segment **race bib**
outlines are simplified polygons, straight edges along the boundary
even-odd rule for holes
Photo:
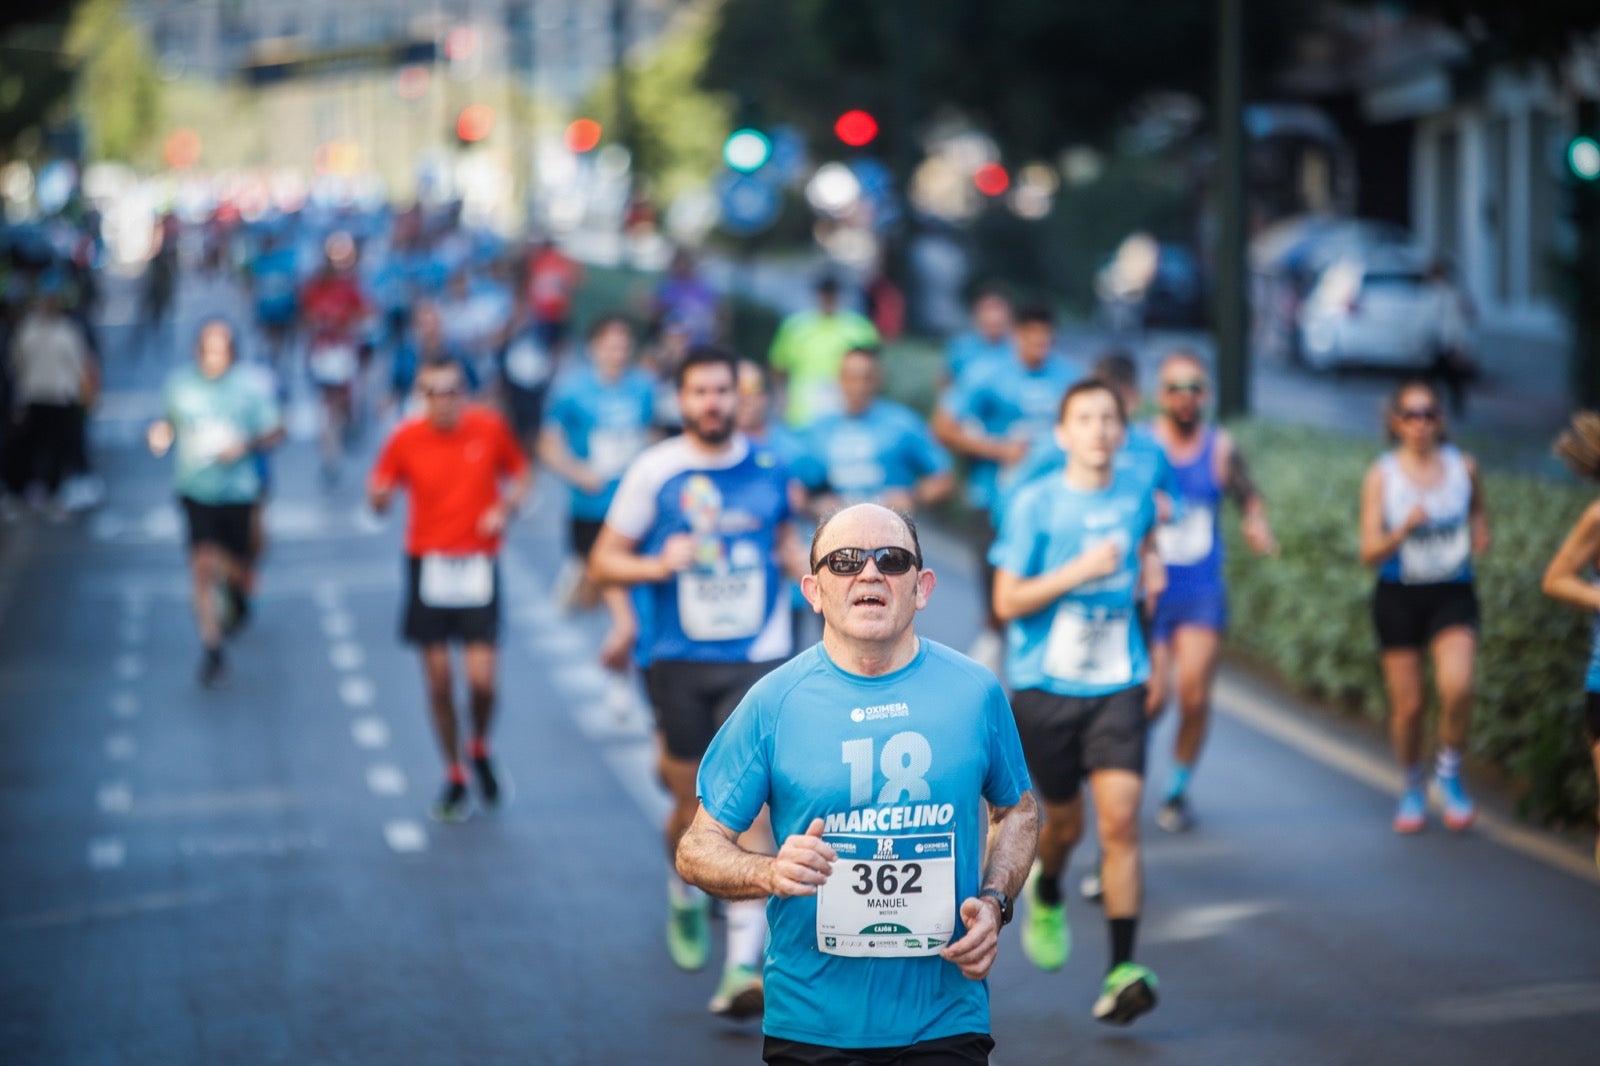
[[[588,442],[588,464],[601,477],[610,480],[620,476],[645,445],[644,435],[636,429],[609,429],[591,431]]]
[[[1156,530],[1157,550],[1163,560],[1170,565],[1187,566],[1198,564],[1211,554],[1214,542],[1215,512],[1209,507],[1190,505],[1176,521],[1162,524]]]
[[[1470,530],[1465,520],[1449,525],[1415,530],[1405,538],[1400,549],[1401,582],[1407,584],[1427,584],[1445,581],[1457,576],[1470,560],[1471,548]]]
[[[548,378],[550,367],[550,361],[540,346],[531,337],[523,336],[513,343],[506,353],[505,370],[508,380],[513,384],[526,389],[534,389]]]
[[[200,418],[194,423],[189,436],[189,452],[195,462],[201,465],[216,463],[224,453],[235,448],[243,442],[243,436],[235,425],[229,420],[220,418]]]
[[[678,574],[677,587],[680,623],[685,636],[694,641],[716,641],[745,640],[755,637],[766,624],[766,571],[762,566],[725,572],[688,571]]]
[[[345,344],[330,344],[317,347],[309,355],[309,365],[312,378],[316,383],[324,385],[343,385],[353,379],[358,369],[357,355],[353,346]]]
[[[494,569],[492,557],[482,554],[458,556],[431,554],[422,557],[419,582],[419,599],[427,607],[456,609],[485,607],[492,602],[494,590]]]
[[[828,880],[818,888],[816,917],[817,949],[826,954],[851,957],[915,957],[935,954],[954,937],[957,912],[953,833],[907,836],[826,835],[822,838],[840,855]]]
[[[1129,638],[1130,617],[1127,613],[1101,608],[1088,609],[1069,602],[1058,605],[1048,636],[1042,665],[1045,673],[1054,679],[1095,686],[1115,686],[1131,684],[1133,674]]]

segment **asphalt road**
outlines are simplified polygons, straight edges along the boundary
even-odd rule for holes
[[[678,973],[664,952],[664,862],[648,718],[637,701],[615,707],[594,661],[599,619],[561,617],[548,596],[561,555],[560,493],[548,485],[509,542],[499,755],[517,788],[508,808],[455,827],[432,824],[424,812],[440,781],[414,659],[396,638],[401,526],[366,518],[357,493],[371,437],[338,490],[321,489],[301,409],[297,438],[281,454],[260,613],[232,650],[230,683],[202,691],[168,468],[142,453],[137,438],[172,354],[148,350],[134,363],[127,328],[112,324],[109,395],[96,428],[97,454],[111,491],[99,513],[56,526],[34,517],[0,531],[0,1061],[8,1063],[734,1063],[759,1061],[759,1035],[706,1015],[716,973]],[[1393,800],[1365,753],[1261,694],[1232,685],[1193,791],[1201,827],[1178,838],[1147,828],[1147,904],[1138,954],[1161,978],[1161,1006],[1128,1030],[1107,1029],[1088,1017],[1107,951],[1098,910],[1073,899],[1074,956],[1060,974],[1033,971],[1008,930],[992,983],[996,1063],[1591,1063],[1600,1001],[1600,890],[1557,845],[1496,830],[1398,839],[1387,828]],[[922,632],[965,648],[978,620],[970,562],[948,539],[932,536],[928,553],[940,580]],[[189,286],[178,327],[230,298],[224,287]],[[1170,720],[1153,743],[1155,779],[1164,775]]]

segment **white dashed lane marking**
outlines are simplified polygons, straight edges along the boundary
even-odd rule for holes
[[[94,870],[108,870],[122,868],[126,859],[126,846],[120,838],[112,837],[92,839],[89,843],[87,853],[88,866]]]
[[[353,642],[346,641],[331,645],[329,649],[329,660],[335,668],[344,672],[350,672],[360,669],[364,663],[364,652],[361,646]]]
[[[352,736],[357,745],[366,749],[378,749],[386,747],[389,741],[389,727],[383,720],[375,717],[364,717],[354,720],[351,724]]]
[[[116,673],[121,680],[130,681],[138,679],[144,673],[144,663],[142,657],[136,653],[129,652],[118,656],[116,663]]]
[[[101,812],[111,814],[127,813],[132,807],[133,801],[132,792],[125,781],[111,781],[101,785],[97,792],[97,805]]]
[[[340,699],[349,707],[359,709],[368,707],[373,703],[375,696],[375,688],[371,681],[362,676],[351,676],[341,679],[339,686]]]
[[[127,692],[118,692],[113,695],[110,702],[111,713],[117,718],[126,719],[132,718],[138,715],[140,710],[140,701],[138,696]]]
[[[324,614],[322,621],[323,632],[328,639],[339,641],[345,640],[354,634],[355,625],[353,617],[347,612],[335,610]]]
[[[137,753],[138,747],[136,739],[131,734],[110,734],[105,741],[105,751],[108,758],[114,761],[126,761],[132,759]]]
[[[407,781],[405,775],[398,767],[388,764],[374,764],[367,769],[366,778],[369,789],[376,795],[385,796],[396,796],[405,795],[407,788]]]
[[[427,846],[427,835],[423,825],[413,820],[395,820],[387,823],[384,828],[385,840],[391,849],[400,853],[414,853],[424,851]]]

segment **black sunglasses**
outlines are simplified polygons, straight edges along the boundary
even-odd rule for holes
[[[449,387],[445,388],[423,388],[421,391],[424,396],[432,398],[445,398],[456,397],[462,395],[464,390],[459,387]]]
[[[1431,407],[1426,408],[1412,408],[1402,409],[1396,413],[1402,421],[1435,421],[1438,417],[1438,409]]]
[[[909,549],[895,546],[888,546],[870,549],[847,547],[834,550],[821,558],[813,567],[814,575],[825,566],[833,573],[840,576],[852,576],[862,572],[868,559],[872,559],[880,573],[886,576],[900,575],[922,566],[921,557]]]

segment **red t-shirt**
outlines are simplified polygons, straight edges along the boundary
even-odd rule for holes
[[[530,261],[527,294],[530,309],[537,320],[547,322],[565,321],[569,316],[573,296],[580,279],[581,271],[577,264],[556,249],[548,249],[535,254]]]
[[[434,427],[426,418],[416,417],[397,428],[385,445],[371,473],[370,482],[376,488],[406,487],[410,495],[406,548],[409,555],[499,553],[500,538],[480,535],[477,526],[483,514],[500,499],[500,478],[522,475],[529,464],[501,416],[483,407],[469,406],[463,411],[458,425],[446,432]]]
[[[304,315],[316,331],[339,334],[348,333],[368,311],[368,305],[358,285],[352,278],[342,275],[314,277],[303,289],[301,299]]]

